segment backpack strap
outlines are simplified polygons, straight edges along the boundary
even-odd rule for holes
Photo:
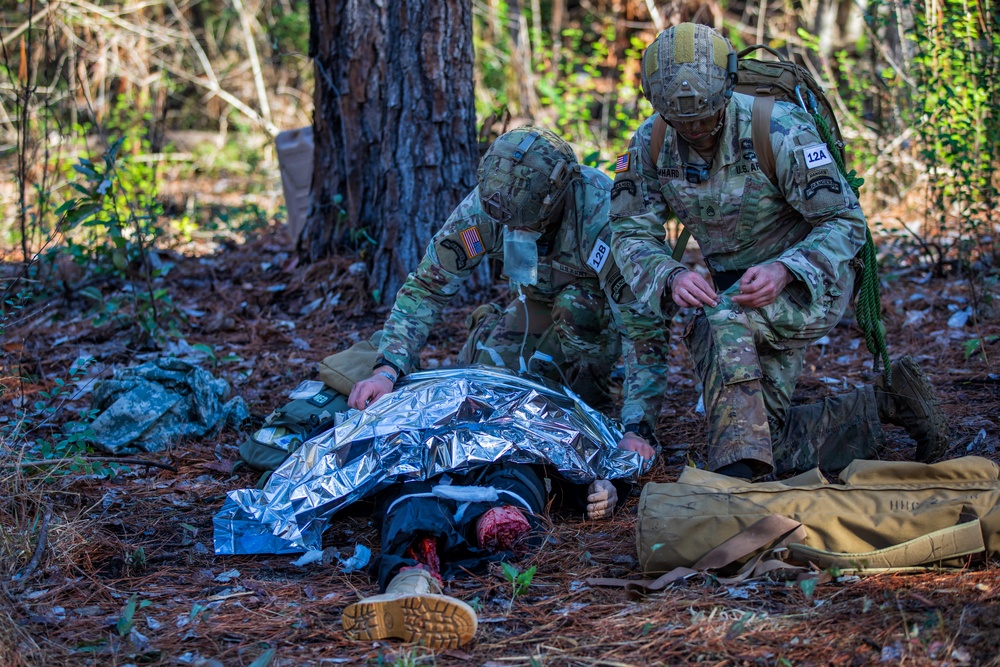
[[[657,114],[654,120],[652,131],[650,146],[652,159],[655,165],[662,150],[665,139],[667,124],[663,117]],[[671,255],[675,261],[681,261],[687,244],[690,238],[690,232],[683,226]],[[658,177],[662,185],[666,177]]]
[[[800,544],[790,544],[789,549],[798,560],[816,564],[822,568],[836,567],[845,570],[868,570],[889,571],[930,565],[937,562],[984,552],[986,548],[979,518],[937,531],[889,547],[862,553],[842,553],[827,551]]]
[[[760,169],[770,182],[777,187],[776,163],[770,136],[770,124],[775,99],[769,96],[755,96],[753,100],[751,121],[752,141]]]
[[[805,568],[791,565],[782,561],[776,562],[772,559],[762,561],[760,557],[773,550],[789,547],[806,539],[807,531],[799,521],[780,515],[767,515],[706,553],[691,567],[677,567],[653,580],[644,580],[605,578],[588,578],[587,583],[596,586],[623,587],[629,594],[637,597],[662,590],[671,584],[694,575],[724,568],[751,555],[757,554],[745,564],[733,578],[714,577],[721,583],[736,583],[751,577],[757,577],[775,569],[804,572]],[[773,545],[766,551],[761,551],[769,545]]]
[[[650,146],[652,159],[655,165],[661,152],[665,140],[665,136],[667,128],[667,124],[661,115],[657,114],[654,120]]]

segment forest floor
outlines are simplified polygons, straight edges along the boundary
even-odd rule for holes
[[[820,585],[809,595],[793,584],[764,580],[729,586],[701,577],[635,602],[620,590],[590,587],[586,578],[636,576],[635,532],[637,495],[609,522],[590,522],[575,516],[553,516],[547,545],[515,565],[538,568],[527,591],[511,600],[511,586],[497,570],[453,581],[448,592],[478,605],[480,624],[475,640],[465,648],[435,653],[399,643],[350,641],[340,629],[344,606],[378,591],[368,575],[316,564],[297,568],[289,556],[214,556],[211,521],[229,490],[253,486],[256,475],[233,471],[241,439],[303,379],[316,379],[316,362],[380,328],[387,308],[368,306],[362,277],[336,258],[313,266],[298,265],[282,229],[273,226],[245,241],[159,254],[174,265],[161,284],[186,316],[179,332],[187,343],[210,348],[204,368],[228,380],[255,416],[240,433],[226,428],[218,437],[176,443],[166,452],[142,456],[174,470],[132,464],[110,479],[64,467],[26,469],[24,442],[9,443],[0,461],[0,512],[4,527],[4,581],[0,582],[0,663],[7,665],[488,665],[495,667],[574,665],[869,665],[1000,665],[1000,569],[976,560],[962,570],[843,578]],[[995,301],[979,303],[978,318],[959,328],[947,321],[970,303],[968,282],[900,262],[885,272],[885,318],[893,356],[910,353],[920,362],[939,392],[953,431],[948,458],[974,453],[1000,462],[1000,381],[996,360],[1000,346],[985,346],[986,354],[966,355],[966,340],[1000,334]],[[88,376],[95,380],[155,355],[131,342],[127,322],[91,326],[85,299],[56,297],[23,310],[5,331],[3,415],[19,400],[29,404],[58,383],[78,357],[94,357]],[[644,481],[673,481],[687,461],[703,464],[705,435],[691,366],[681,346],[672,351],[672,383],[657,431],[664,453]],[[857,329],[847,320],[821,345],[812,346],[795,399],[804,403],[871,381],[871,362]],[[465,334],[466,306],[450,308],[425,350],[425,365],[453,363]],[[323,542],[349,554],[357,543],[378,550],[378,536],[366,516],[350,516],[333,523]],[[888,459],[910,459],[914,450],[903,429],[888,427]],[[24,569],[43,538],[46,545],[28,578],[11,576]],[[89,403],[85,394],[59,408],[67,415]],[[673,323],[676,341],[685,323]]]

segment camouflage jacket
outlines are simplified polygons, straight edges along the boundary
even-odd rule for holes
[[[611,256],[608,217],[612,179],[596,169],[581,166],[581,176],[572,185],[561,225],[552,243],[553,250],[539,260],[537,285],[521,287],[526,298],[552,304],[557,293],[568,284],[579,281],[596,281],[607,297],[617,331],[609,331],[609,335],[623,335],[623,350],[626,363],[625,400],[621,420],[627,424],[644,420],[653,426],[661,405],[666,381],[669,325],[634,303],[636,299]],[[379,355],[405,372],[412,370],[432,328],[439,321],[443,308],[485,258],[503,259],[503,225],[486,215],[481,206],[477,187],[464,199],[432,239],[421,262],[399,291],[384,329]]]
[[[777,101],[770,122],[777,185],[772,184],[759,168],[753,145],[751,126],[752,97],[736,93],[728,104],[726,121],[708,180],[697,185],[687,182],[674,131],[668,128],[660,156],[650,156],[653,118],[645,120],[632,139],[628,153],[619,158],[611,205],[612,247],[622,271],[640,302],[647,303],[655,314],[674,307],[667,280],[684,266],[671,258],[662,227],[672,211],[698,243],[711,273],[740,272],[753,266],[780,260],[796,278],[786,289],[804,305],[845,292],[854,282],[849,264],[866,240],[866,222],[857,200],[818,135],[811,117],[797,106]],[[692,150],[689,159],[699,157]]]

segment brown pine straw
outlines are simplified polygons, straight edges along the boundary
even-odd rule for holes
[[[0,463],[0,467],[11,468],[29,468],[68,464],[75,464],[92,461],[112,462],[127,465],[134,465],[159,468],[173,472],[177,472],[177,468],[171,465],[142,459],[108,456],[87,456],[78,458],[66,458],[35,460],[24,460],[14,463]]]
[[[520,571],[538,566],[530,587],[509,608],[511,587],[498,568],[450,581],[446,592],[477,605],[480,627],[470,646],[436,654],[394,641],[366,642],[346,640],[339,624],[343,607],[378,590],[366,573],[342,574],[335,567],[290,565],[295,555],[218,557],[212,555],[212,520],[229,490],[253,486],[256,475],[229,472],[244,434],[226,430],[219,438],[178,444],[167,453],[176,472],[135,470],[107,479],[89,475],[46,476],[46,471],[12,470],[0,482],[0,532],[14,549],[4,550],[6,581],[41,553],[22,591],[4,584],[0,601],[0,641],[9,642],[19,665],[177,665],[184,655],[246,667],[271,646],[277,650],[272,666],[388,664],[408,657],[423,665],[557,666],[746,665],[997,665],[1000,652],[1000,577],[994,563],[970,560],[966,569],[907,575],[883,575],[819,584],[811,597],[782,581],[762,581],[730,588],[697,578],[640,601],[629,601],[621,590],[589,588],[586,578],[636,576],[634,496],[610,521],[592,522],[573,514],[554,514],[543,547],[515,564]],[[206,314],[225,313],[236,321],[211,333],[212,344],[241,356],[254,379],[236,388],[259,417],[282,403],[288,390],[313,374],[317,359],[346,346],[348,333],[369,334],[386,313],[358,313],[352,297],[346,311],[319,311],[297,318],[294,313],[323,294],[312,281],[295,280],[303,267],[281,281],[296,286],[293,295],[236,289],[239,284],[268,285],[258,258],[282,243],[269,236],[236,248],[209,278],[196,258],[177,257],[171,275],[175,302],[194,301]],[[886,308],[893,354],[916,353],[941,394],[955,434],[951,457],[973,452],[996,460],[1000,388],[991,368],[965,357],[961,346],[928,334],[946,328],[947,308],[931,307],[922,333],[902,327],[904,312]],[[671,351],[672,378],[659,426],[664,454],[645,481],[672,481],[687,461],[703,462],[704,418],[695,412],[695,382],[683,345]],[[865,382],[865,350],[851,351],[850,341],[859,335],[849,323],[836,328],[826,349],[810,348],[796,400],[814,400],[833,393],[825,377]],[[333,520],[324,542],[349,556],[357,543],[379,550],[379,534],[361,504]],[[453,364],[471,305],[450,309],[429,343],[424,359]],[[943,279],[924,283],[892,282],[885,303],[908,303],[917,292],[933,302],[952,285]],[[135,610],[135,629],[149,641],[120,637],[115,626],[131,595],[151,604]],[[39,552],[40,529],[31,525],[43,503],[13,503],[15,491],[52,502],[45,547]],[[885,459],[907,459],[913,447],[900,428],[890,428]],[[68,333],[37,321],[31,333],[34,350],[53,349],[46,342]],[[310,342],[311,351],[292,350],[290,334],[272,321],[296,318],[296,335]],[[67,360],[35,352],[51,376]],[[983,336],[1000,332],[1000,317],[981,321]],[[989,435],[983,447],[967,449],[981,428]],[[237,307],[236,294],[264,316]],[[340,276],[346,267],[330,263],[330,275]],[[674,323],[674,341],[679,340],[684,322]],[[215,580],[233,569],[231,581]]]

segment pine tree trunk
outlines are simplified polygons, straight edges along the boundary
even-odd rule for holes
[[[369,292],[378,301],[391,301],[409,271],[416,267],[428,242],[454,208],[475,185],[478,156],[474,101],[472,9],[468,0],[311,0],[311,51],[315,59],[314,174],[312,184],[312,209],[299,243],[300,252],[311,261],[339,252],[357,252],[370,266]]]

